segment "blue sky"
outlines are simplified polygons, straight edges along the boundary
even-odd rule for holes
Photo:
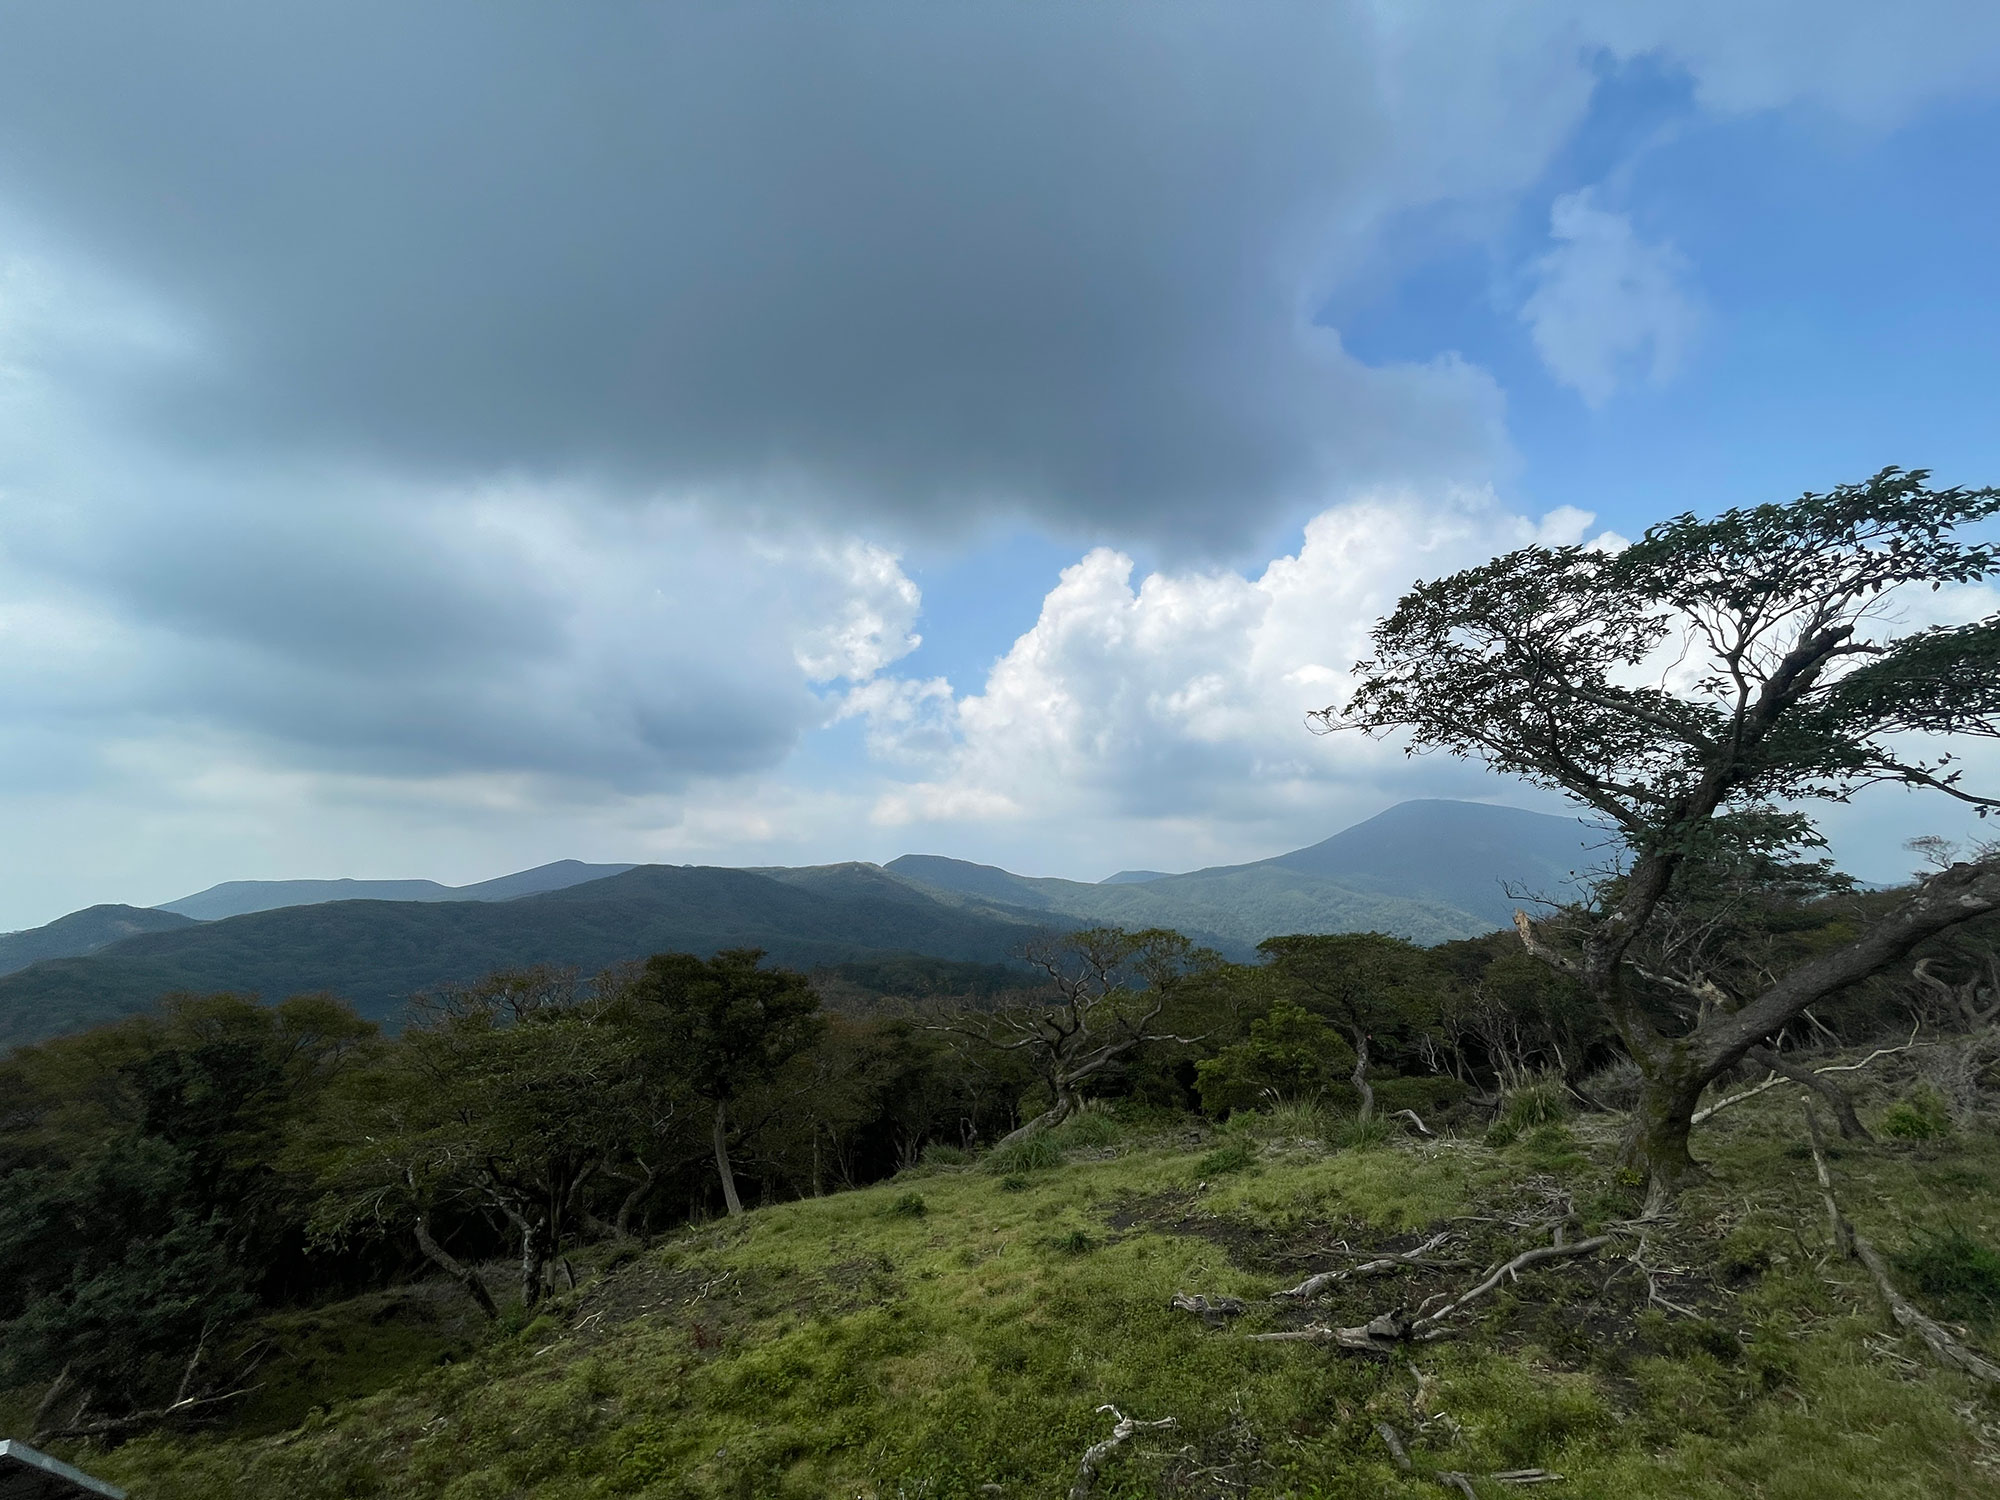
[[[1917,465],[1959,483],[2000,482],[2000,15],[1984,5],[1295,5],[1028,8],[634,6],[565,15],[508,3],[255,10],[219,1],[87,25],[66,5],[21,6],[0,69],[0,830],[25,858],[0,875],[0,929],[99,901],[160,902],[225,878],[350,875],[472,880],[562,856],[769,864],[935,851],[1079,877],[1252,858],[1314,840],[1409,795],[1556,804],[1468,769],[1304,733],[1303,712],[1337,696],[1368,626],[1408,582],[1534,539],[1577,540]],[[1837,849],[1872,879],[1900,872],[1902,839],[1967,820],[1900,794],[1832,813]]]

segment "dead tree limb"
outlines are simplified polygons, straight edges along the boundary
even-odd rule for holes
[[[1297,1285],[1271,1294],[1274,1300],[1305,1300],[1317,1295],[1328,1287],[1348,1279],[1386,1274],[1413,1267],[1436,1267],[1451,1264],[1428,1259],[1429,1254],[1450,1237],[1450,1231],[1438,1234],[1410,1251],[1383,1253],[1359,1265],[1342,1270],[1323,1272],[1309,1277]]]
[[[1491,1270],[1481,1281],[1434,1312],[1412,1315],[1401,1309],[1379,1315],[1363,1325],[1342,1328],[1318,1323],[1302,1329],[1247,1336],[1250,1342],[1324,1342],[1353,1351],[1388,1356],[1407,1343],[1432,1341],[1446,1335],[1445,1321],[1523,1270],[1548,1261],[1592,1254],[1612,1242],[1614,1236],[1607,1234],[1568,1244],[1560,1242],[1560,1229],[1557,1243],[1525,1251]]]
[[[1228,1296],[1212,1297],[1201,1294],[1177,1293],[1169,1302],[1170,1309],[1189,1312],[1199,1316],[1211,1326],[1221,1327],[1227,1319],[1240,1316],[1247,1312],[1247,1303],[1242,1299]]]
[[[1816,1070],[1806,1069],[1791,1062],[1770,1046],[1756,1046],[1747,1050],[1745,1056],[1749,1060],[1819,1094],[1832,1110],[1843,1139],[1873,1144],[1873,1137],[1862,1124],[1847,1093]]]
[[[1081,1460],[1078,1479],[1070,1491],[1069,1500],[1087,1500],[1102,1466],[1115,1450],[1142,1430],[1170,1428],[1176,1425],[1176,1419],[1171,1417],[1150,1421],[1142,1421],[1125,1416],[1115,1405],[1105,1404],[1096,1409],[1099,1414],[1109,1412],[1115,1419],[1111,1435],[1090,1447]]]
[[[1434,1133],[1413,1109],[1400,1109],[1387,1114],[1386,1119],[1406,1119],[1420,1136],[1434,1139]]]
[[[1888,1266],[1876,1248],[1846,1220],[1837,1203],[1825,1155],[1822,1134],[1810,1101],[1805,1102],[1805,1110],[1816,1173],[1836,1245],[1847,1255],[1859,1261],[1868,1272],[1895,1323],[1918,1335],[1940,1362],[1988,1384],[2000,1384],[2000,1366],[1958,1342],[1947,1330],[1913,1306],[1898,1292],[1889,1276]]]
[[[1691,1124],[1699,1124],[1724,1109],[1787,1083],[1804,1081],[1782,1070],[1772,1069],[1774,1076],[1697,1111],[1691,1117]],[[1811,1070],[1814,1075],[1862,1070],[1881,1057],[1902,1053],[1914,1046],[1918,1028],[1913,1028],[1911,1039],[1900,1046],[1876,1049],[1858,1063],[1829,1065]],[[1818,1088],[1816,1083],[1807,1086]]]
[[[1427,1475],[1418,1475],[1401,1438],[1389,1423],[1376,1424],[1375,1431],[1383,1440],[1398,1471],[1416,1477],[1425,1477],[1472,1500],[1479,1500],[1472,1480],[1482,1478],[1509,1485],[1525,1486],[1562,1481],[1562,1475],[1540,1468],[1491,1472],[1483,1475],[1474,1475],[1459,1471],[1436,1471]]]

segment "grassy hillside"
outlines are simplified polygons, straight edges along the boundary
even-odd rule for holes
[[[925,1168],[869,1190],[769,1207],[618,1254],[533,1322],[483,1337],[432,1288],[372,1297],[282,1322],[259,1388],[228,1429],[201,1435],[153,1436],[87,1461],[144,1500],[436,1496],[456,1500],[582,1500],[586,1497],[1054,1497],[1070,1494],[1086,1450],[1112,1434],[1111,1413],[1175,1425],[1141,1431],[1105,1458],[1092,1496],[1437,1497],[1436,1473],[1545,1468],[1565,1477],[1538,1494],[1640,1500],[1764,1496],[1808,1500],[1941,1500],[2000,1494],[2000,1407],[1891,1330],[1859,1268],[1831,1252],[1794,1101],[1781,1090],[1718,1116],[1700,1135],[1714,1172],[1670,1220],[1635,1224],[1636,1199],[1609,1165],[1615,1118],[1540,1125],[1503,1147],[1471,1139],[1333,1149],[1297,1110],[1214,1129],[1084,1116],[1049,1151]],[[1833,1163],[1850,1217],[1892,1255],[1923,1246],[1926,1228],[2000,1226],[2000,1144],[1986,1134],[1838,1149]],[[1608,1231],[1616,1242],[1594,1256],[1529,1270],[1482,1301],[1449,1338],[1389,1359],[1241,1336],[1366,1318],[1474,1283],[1485,1267],[1550,1237],[1558,1221],[1571,1239]],[[1273,1289],[1441,1234],[1429,1268],[1347,1280],[1314,1305],[1272,1303]],[[1244,1298],[1248,1312],[1218,1328],[1167,1305],[1179,1291]],[[1951,1304],[1991,1345],[2000,1309]],[[1399,1470],[1377,1424],[1408,1447],[1410,1471]],[[1480,1496],[1514,1492],[1477,1478]]]
[[[644,865],[612,877],[503,903],[338,902],[291,907],[130,938],[90,957],[41,963],[0,979],[0,1048],[74,1030],[147,1007],[173,989],[252,991],[270,997],[330,989],[371,1018],[392,1019],[410,994],[440,983],[471,980],[502,966],[548,961],[589,971],[674,948],[706,954],[727,947],[762,946],[780,963],[806,968],[899,952],[989,964],[1004,961],[1036,918],[1028,914],[1013,918],[941,903],[866,866],[856,875],[831,874],[814,885],[786,883],[741,870]]]

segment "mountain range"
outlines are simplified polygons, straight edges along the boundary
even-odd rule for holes
[[[984,987],[1034,931],[1100,924],[1175,928],[1240,960],[1275,933],[1383,930],[1431,944],[1505,926],[1517,892],[1566,896],[1579,874],[1602,862],[1601,840],[1575,820],[1476,803],[1406,802],[1320,843],[1266,860],[1176,874],[1128,870],[1097,884],[1031,876],[941,856],[907,855],[883,866],[861,863],[761,869],[650,865],[597,867],[569,860],[462,888],[421,881],[230,882],[156,908],[95,906],[29,932],[0,935],[0,1047],[29,1042],[144,1009],[168,992],[231,990],[270,996],[331,990],[374,1018],[392,1021],[411,994],[511,965],[548,961],[588,972],[658,951],[760,946],[778,962],[798,967],[859,966],[878,976],[922,973],[925,986],[953,982],[954,965],[977,966]]]

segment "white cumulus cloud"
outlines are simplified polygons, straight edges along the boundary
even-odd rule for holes
[[[1520,311],[1541,358],[1555,379],[1576,390],[1591,407],[1602,406],[1634,372],[1660,384],[1676,374],[1697,331],[1700,315],[1687,258],[1670,244],[1642,241],[1628,216],[1599,207],[1590,188],[1556,198],[1550,215],[1553,246],[1532,268],[1538,284]]]

